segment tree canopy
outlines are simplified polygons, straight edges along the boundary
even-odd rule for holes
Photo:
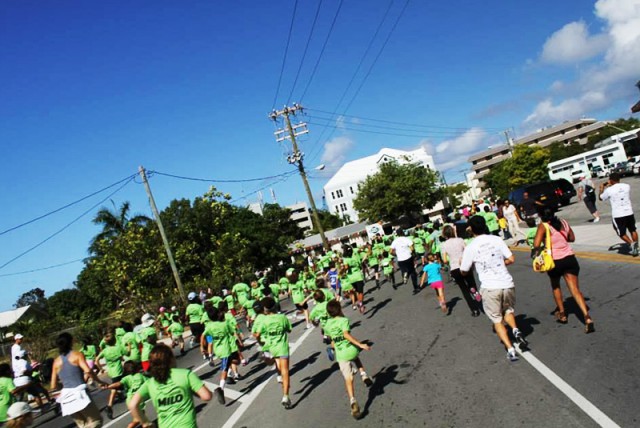
[[[495,166],[484,178],[485,181],[497,196],[504,197],[512,190],[517,187],[542,181],[549,180],[547,166],[551,157],[548,149],[537,146],[520,145],[513,148],[512,157]]]
[[[429,209],[442,199],[443,191],[439,185],[439,177],[437,173],[417,163],[410,163],[388,162],[382,164],[378,172],[370,176],[359,186],[358,195],[353,201],[354,207],[359,213],[361,219],[367,219],[372,222],[381,220],[393,222],[401,217],[413,218],[421,215],[424,209]]]

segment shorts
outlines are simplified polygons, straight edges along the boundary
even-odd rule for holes
[[[627,231],[632,232],[636,232],[636,224],[634,214],[626,216],[613,218],[613,226],[617,234],[622,237],[626,235]]]
[[[480,293],[482,297],[482,303],[484,311],[488,318],[495,324],[501,323],[504,315],[515,312],[515,287],[504,289],[491,289],[481,288]]]
[[[376,265],[370,266],[369,267],[374,273],[378,273],[379,271],[379,266],[377,263]]]
[[[239,361],[239,356],[237,352],[234,352],[228,356],[221,359],[221,361],[220,370],[224,372],[228,370],[233,360]]]
[[[584,200],[585,205],[590,213],[590,214],[594,214],[597,210],[595,200],[590,199],[592,198],[585,197]]]
[[[343,376],[346,380],[349,380],[353,378],[353,375],[357,373],[357,369],[353,361],[340,361],[338,362],[340,370]]]
[[[77,427],[88,428],[95,428],[103,426],[103,420],[100,411],[96,405],[92,400],[85,408],[77,412],[70,415],[70,416],[74,421]]]
[[[120,382],[124,376],[123,375],[119,375],[121,376],[118,376],[111,378],[112,383]]]
[[[364,291],[364,281],[356,281],[351,284],[357,293],[363,293]]]
[[[571,274],[577,276],[579,275],[580,267],[576,258],[575,255],[570,255],[558,260],[554,260],[554,268],[547,272],[548,276],[551,278],[559,278],[566,274]]]
[[[296,308],[301,311],[306,310],[308,309],[308,305],[306,302],[302,304],[295,304]]]
[[[205,336],[206,342],[208,344],[214,343],[213,342],[213,337],[208,335]]]
[[[142,361],[141,363],[142,371],[147,373],[150,367],[150,362],[148,361]]]
[[[86,360],[86,362],[88,366],[91,370],[93,370],[95,365],[95,361],[93,360]]]
[[[444,287],[444,285],[442,281],[435,281],[429,284],[429,286],[433,289],[443,289]]]

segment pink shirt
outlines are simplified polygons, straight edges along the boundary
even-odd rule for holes
[[[549,226],[552,250],[552,256],[554,260],[559,260],[569,256],[574,255],[574,253],[567,239],[569,231],[569,226],[566,221],[561,219],[562,226],[563,226],[561,231],[557,231],[554,227],[547,223],[548,227]]]

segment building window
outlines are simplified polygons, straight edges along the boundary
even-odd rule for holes
[[[351,195],[352,194],[354,194],[354,191],[352,186],[350,186]]]
[[[336,199],[335,194],[334,192],[331,192],[332,199]]]
[[[343,194],[342,189],[341,191],[340,189],[336,191],[337,198],[342,198],[343,196]]]
[[[340,206],[340,210],[343,212],[347,210],[347,205],[345,203],[341,203]]]

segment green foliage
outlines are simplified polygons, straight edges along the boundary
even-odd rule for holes
[[[443,188],[444,193],[449,200],[450,205],[453,207],[457,207],[461,205],[461,202],[459,196],[468,191],[470,187],[464,183],[458,183],[453,185],[448,185]]]
[[[483,179],[493,191],[494,195],[505,197],[511,190],[524,185],[548,180],[547,166],[551,155],[547,149],[537,146],[518,145],[513,149],[512,157],[495,166]]]
[[[45,296],[45,291],[39,288],[34,288],[29,291],[22,294],[18,299],[14,305],[15,308],[18,308],[26,306],[34,306],[41,311],[45,311],[47,306],[47,300]]]
[[[326,231],[334,229],[343,226],[343,221],[341,217],[327,210],[318,210],[317,213],[324,230]],[[314,220],[314,228],[310,232],[310,234],[315,234],[320,233],[316,229]]]
[[[442,199],[443,191],[438,185],[439,179],[438,174],[416,163],[401,164],[397,162],[388,162],[381,165],[377,173],[368,177],[359,187],[358,195],[354,201],[354,207],[359,213],[361,218],[365,218],[371,221],[388,221],[392,222],[403,216],[408,217],[415,217],[421,215],[423,210],[432,208],[436,203]]]
[[[624,131],[628,131],[634,129],[640,128],[640,119],[634,118],[621,118],[610,124],[613,126],[607,126],[599,130],[597,134],[590,135],[588,139],[589,145],[590,143],[592,148],[594,144],[612,136],[620,133]]]
[[[588,144],[582,145],[576,142],[573,142],[567,145],[561,142],[555,142],[548,146],[547,149],[549,151],[550,159],[549,163],[552,162],[569,157],[586,152],[593,149],[593,144]]]

